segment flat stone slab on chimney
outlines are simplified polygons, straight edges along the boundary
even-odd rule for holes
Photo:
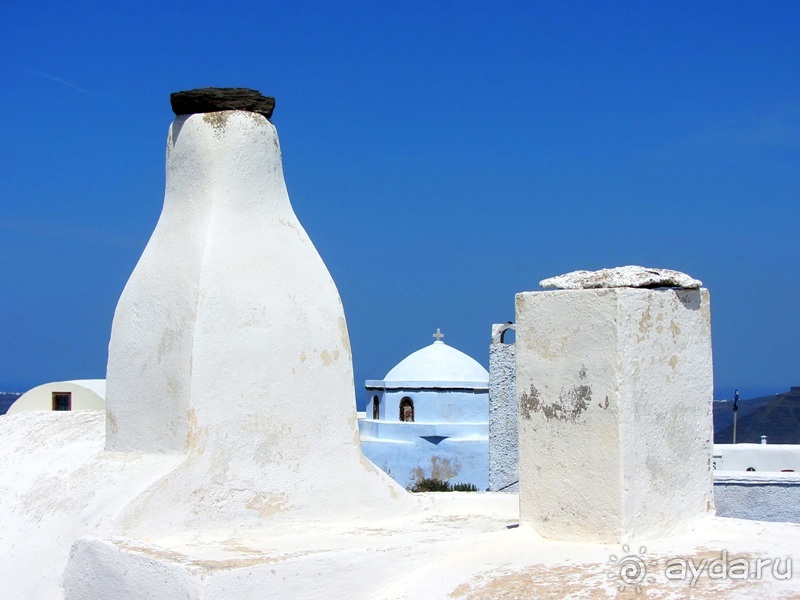
[[[667,269],[649,268],[638,266],[625,266],[595,271],[579,270],[540,281],[540,286],[545,289],[585,289],[626,287],[645,288],[672,287],[676,288],[694,289],[702,287],[702,282],[682,272]]]
[[[182,115],[233,110],[240,110],[258,113],[270,120],[275,106],[275,98],[264,96],[256,90],[245,88],[200,88],[192,90],[175,92],[170,95],[171,106],[175,115]]]

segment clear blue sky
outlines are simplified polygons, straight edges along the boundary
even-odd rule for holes
[[[295,210],[337,281],[349,321],[359,399],[364,378],[380,378],[401,358],[432,341],[431,334],[440,326],[448,342],[486,364],[491,323],[514,320],[514,293],[538,288],[538,280],[568,271],[634,264],[678,269],[703,280],[712,293],[715,376],[720,396],[736,385],[746,395],[800,384],[800,207],[800,3],[796,2],[241,2],[48,2],[0,0],[0,278],[0,389],[21,390],[49,380],[103,377],[114,305],[158,218],[163,198],[165,137],[171,118],[169,92],[206,86],[247,86],[278,98],[273,120],[281,137],[287,183]]]

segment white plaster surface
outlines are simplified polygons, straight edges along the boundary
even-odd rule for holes
[[[72,411],[83,410],[105,410],[105,380],[72,380],[61,382],[51,382],[37,386],[21,395],[9,408],[6,414],[14,414],[26,411],[52,411],[52,393],[57,392],[70,392],[72,396]]]
[[[188,443],[193,342],[200,291],[200,277],[210,221],[211,203],[217,192],[217,150],[213,150],[218,131],[200,115],[178,117],[169,128],[166,152],[166,186],[163,208],[154,232],[127,283],[116,308],[111,333],[107,371],[107,448],[111,450],[157,452],[184,452]]]
[[[540,281],[541,288],[576,289],[608,288],[623,287],[650,288],[659,287],[700,288],[703,282],[678,271],[666,269],[649,268],[637,266],[626,266],[594,271],[579,270]]]
[[[534,525],[541,534],[553,538],[614,541],[629,537],[668,535],[685,529],[712,508],[712,373],[709,299],[707,290],[613,288],[597,290],[566,290],[517,294],[517,391],[520,413],[519,450],[521,519]]]
[[[11,600],[61,598],[60,580],[73,542],[82,535],[104,535],[113,530],[114,520],[131,500],[175,466],[179,460],[178,456],[104,452],[105,416],[101,410],[62,412],[26,412],[0,417],[0,516],[0,597]]]
[[[175,466],[177,455],[104,452],[103,414],[89,411],[68,414],[32,413],[0,417],[0,453],[11,458],[0,463],[0,577],[3,598],[14,600],[192,599],[225,598],[260,600],[271,598],[551,598],[617,597],[621,582],[609,557],[625,555],[619,545],[563,543],[544,540],[526,525],[519,526],[516,494],[426,494],[412,497],[419,509],[414,513],[354,522],[277,523],[265,519],[258,528],[195,529],[176,536],[154,531],[144,540],[113,534],[115,517],[129,499]],[[722,551],[754,561],[758,557],[800,557],[800,526],[710,518],[682,537],[657,540],[628,540],[631,546],[646,545],[648,562],[678,556],[713,559]],[[800,578],[783,581],[770,577],[744,582],[700,577],[692,589],[687,581],[666,581],[662,566],[649,568],[654,580],[643,583],[647,598],[790,598],[800,593]]]
[[[489,490],[494,491],[518,492],[518,412],[516,392],[516,344],[500,343],[500,333],[492,336],[489,352],[489,405]],[[503,325],[493,325],[493,332]]]
[[[773,577],[770,568],[759,579],[740,580],[708,576],[708,561],[742,559],[755,571],[756,560],[782,558],[800,556],[800,526],[716,518],[708,518],[680,537],[656,540],[628,540],[629,552],[617,544],[564,543],[544,540],[530,527],[517,525],[515,494],[426,494],[423,500],[427,508],[416,515],[355,527],[320,524],[309,527],[283,527],[278,530],[239,530],[234,537],[207,537],[181,541],[162,537],[143,542],[117,537],[101,540],[86,537],[78,541],[63,581],[68,600],[100,600],[168,598],[206,599],[211,598],[263,599],[272,598],[432,599],[591,598],[627,597],[717,599],[792,598],[800,592],[798,576],[785,580]],[[704,569],[692,585],[690,573],[685,580],[668,580],[665,574],[666,562],[677,557],[689,558]],[[638,595],[635,585],[626,585],[620,577],[621,559],[630,554],[641,559],[645,566]]]

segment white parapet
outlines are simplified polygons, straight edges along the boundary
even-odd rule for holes
[[[532,524],[540,534],[550,538],[610,542],[658,537],[682,531],[712,510],[712,369],[709,294],[705,289],[654,289],[612,288],[529,292],[516,295],[517,355],[517,392],[519,401],[520,503],[521,520]]]

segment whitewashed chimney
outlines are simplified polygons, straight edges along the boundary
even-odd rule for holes
[[[339,515],[376,514],[394,510],[405,491],[361,455],[358,437],[351,353],[343,307],[334,282],[291,207],[285,184],[276,129],[265,116],[245,105],[243,110],[218,110],[235,104],[201,107],[208,112],[179,115],[171,125],[167,142],[167,185],[163,211],[157,227],[120,300],[114,319],[109,355],[107,449],[117,451],[186,453],[185,463],[134,502],[126,521],[141,532],[232,524],[240,527],[263,519],[293,516],[334,519]]]
[[[712,371],[709,293],[697,281],[638,267],[599,273],[580,272],[542,282],[543,287],[573,288],[516,295],[517,355],[517,392],[519,401],[520,495],[521,520],[533,525],[539,533],[549,538],[609,542],[657,537],[682,531],[712,509]]]

